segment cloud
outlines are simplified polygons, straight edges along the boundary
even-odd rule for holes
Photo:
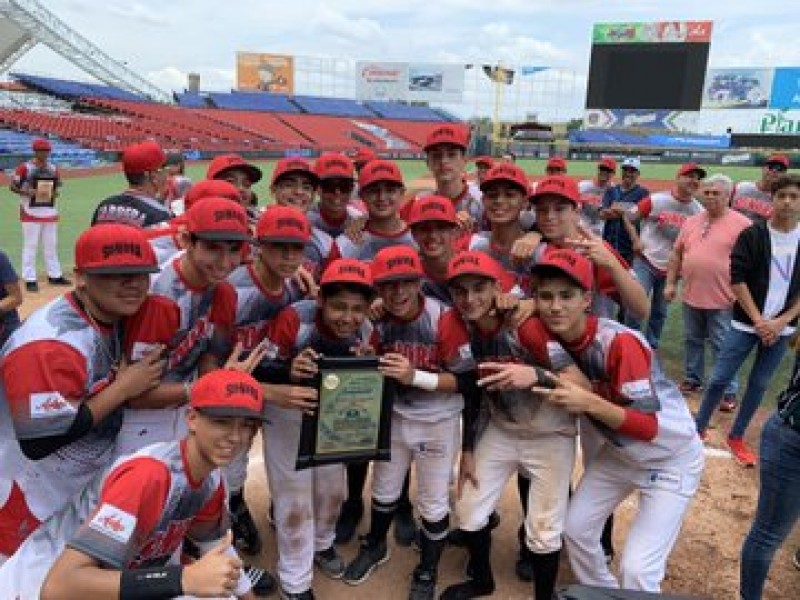
[[[329,35],[351,43],[367,43],[381,39],[384,34],[383,27],[376,21],[365,17],[351,18],[324,5],[316,13],[311,21],[311,34]]]
[[[124,19],[156,26],[164,27],[170,25],[170,20],[165,17],[164,13],[154,8],[150,8],[139,2],[127,3],[113,3],[105,5],[106,9],[111,13]]]

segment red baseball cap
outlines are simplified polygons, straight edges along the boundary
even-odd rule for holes
[[[342,179],[354,179],[354,172],[353,161],[345,155],[337,153],[331,153],[320,156],[317,160],[314,167],[315,174],[320,180],[337,178]]]
[[[375,284],[384,283],[392,281],[414,280],[423,278],[423,271],[418,252],[414,248],[407,246],[390,246],[379,251],[375,256],[370,266]]]
[[[240,204],[226,198],[211,197],[202,199],[196,203],[185,213],[187,231],[201,239],[213,241],[249,241],[251,238],[248,225],[248,219],[246,211]]]
[[[686,163],[680,167],[678,171],[677,176],[682,176],[691,174],[696,173],[699,177],[701,179],[705,178],[707,174],[706,170],[704,169],[696,163]]]
[[[458,254],[449,261],[446,278],[449,282],[458,277],[465,275],[472,275],[489,278],[496,281],[501,279],[504,271],[502,267],[494,258],[482,251],[466,251]]]
[[[355,153],[351,161],[356,165],[362,165],[378,158],[378,156],[375,152],[370,149],[366,148],[359,148]]]
[[[294,207],[273,205],[266,209],[258,220],[256,227],[256,236],[259,242],[296,243],[306,244],[311,239],[311,228],[307,216],[300,210]]]
[[[553,175],[543,178],[537,185],[532,198],[534,202],[540,197],[551,194],[556,195],[569,200],[575,204],[576,206],[580,204],[580,193],[576,182],[570,177],[563,175]]]
[[[526,195],[530,193],[530,182],[526,174],[522,168],[512,163],[501,163],[496,165],[489,170],[480,186],[481,191],[485,191],[489,187],[496,182],[503,181],[511,183],[521,188]]]
[[[237,417],[267,421],[263,413],[264,401],[261,385],[250,375],[241,371],[230,369],[217,369],[202,376],[191,386],[189,406],[203,414],[215,417]]]
[[[153,249],[149,243],[146,235],[141,229],[118,223],[108,223],[92,226],[81,233],[75,244],[75,266],[79,271],[91,274],[146,274],[159,272],[156,256]]]
[[[790,162],[787,156],[779,153],[775,153],[770,155],[765,162],[766,166],[772,163],[783,165],[787,169],[789,168]]]
[[[204,198],[213,197],[220,197],[239,202],[240,198],[239,190],[234,185],[227,181],[211,179],[206,179],[192,185],[184,197],[184,204],[185,210],[189,209],[198,201]]]
[[[599,161],[597,165],[599,168],[603,168],[615,173],[617,169],[617,164],[615,160],[611,157],[602,157],[600,161]]]
[[[349,283],[361,285],[373,290],[374,284],[370,265],[362,261],[355,259],[338,259],[331,262],[322,273],[320,284],[322,286],[334,283]]]
[[[556,156],[549,158],[546,164],[546,169],[551,169],[553,168],[562,170],[566,172],[567,168],[567,162],[563,157],[559,156]]]
[[[315,186],[318,182],[318,178],[314,171],[310,162],[303,158],[297,157],[286,157],[281,159],[277,162],[272,175],[271,184],[272,186],[281,178],[289,174],[298,173],[306,175],[313,181]]]
[[[37,138],[32,141],[32,147],[31,145],[33,151],[52,151],[52,146],[49,140],[42,138]]]
[[[489,168],[494,167],[494,158],[487,156],[478,156],[473,159],[473,161],[477,166],[483,165]]]
[[[430,131],[426,138],[423,150],[427,152],[431,148],[438,145],[451,145],[459,147],[465,150],[469,144],[469,132],[468,128],[462,125],[451,123],[436,126],[437,127]]]
[[[122,159],[123,169],[126,174],[141,174],[159,169],[166,163],[166,154],[157,142],[151,141],[144,142],[130,145],[123,150]]]
[[[532,273],[535,274],[552,269],[557,270],[567,276],[580,286],[583,290],[592,290],[594,280],[592,263],[586,257],[579,253],[568,249],[553,249],[553,250],[545,252],[544,256],[531,269]]]
[[[262,179],[262,171],[256,166],[245,161],[240,155],[234,154],[216,156],[211,162],[208,167],[206,175],[206,179],[215,179],[222,178],[225,173],[234,170],[239,170],[245,172],[251,183],[255,183]]]
[[[413,226],[423,222],[436,221],[457,225],[456,212],[452,201],[442,196],[434,195],[430,195],[413,200],[408,217],[408,225]]]
[[[385,181],[395,183],[399,185],[404,185],[402,173],[394,162],[388,160],[376,159],[366,164],[359,173],[358,185],[361,190],[377,182]]]

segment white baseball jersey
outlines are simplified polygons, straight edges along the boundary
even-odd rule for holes
[[[491,256],[503,267],[505,271],[512,275],[515,283],[521,290],[526,291],[531,289],[531,269],[535,262],[534,255],[524,260],[517,260],[512,257],[510,251],[503,250],[494,245],[491,238],[491,232],[487,231],[481,231],[470,236],[467,246],[468,250],[479,250]]]
[[[54,189],[61,185],[60,174],[57,167],[51,161],[41,166],[32,160],[19,164],[11,180],[19,186],[27,185],[35,190],[37,179],[53,180]],[[58,211],[55,205],[51,206],[32,206],[32,199],[26,195],[19,195],[20,211],[20,220],[24,222],[52,222],[58,220]]]
[[[307,216],[312,227],[316,228],[335,238],[344,233],[345,226],[349,220],[359,218],[365,216],[365,213],[353,203],[348,204],[346,208],[346,213],[342,219],[335,220],[321,213],[319,202],[308,211]]]
[[[358,244],[354,242],[346,235],[341,235],[337,237],[330,255],[329,262],[341,258],[351,258],[363,261],[370,262],[378,251],[386,247],[404,245],[417,248],[416,243],[407,226],[394,235],[387,235],[373,231],[368,223],[362,233],[362,242]]]
[[[755,222],[758,220],[768,220],[772,215],[773,210],[772,205],[772,196],[770,192],[763,190],[759,187],[758,182],[747,181],[743,181],[736,184],[732,194],[731,207]]]
[[[608,185],[600,185],[593,179],[580,181],[578,185],[581,203],[581,216],[583,223],[597,235],[602,237],[603,228],[605,224],[604,220],[600,218],[600,210],[602,206],[602,200]]]
[[[304,260],[303,265],[314,277],[318,281],[325,265],[330,261],[333,250],[335,246],[334,242],[334,238],[324,231],[316,227],[312,227],[311,232],[311,239],[306,245],[304,251]]]
[[[178,242],[178,229],[176,225],[172,224],[168,227],[146,230],[148,241],[154,251],[159,267],[163,268],[166,266],[183,251]],[[153,280],[157,279],[157,275],[153,275]]]
[[[95,476],[89,485],[46,521],[0,569],[0,598],[37,598],[48,571],[67,546],[94,558],[103,567],[120,570],[163,566],[169,563],[187,535],[200,544],[208,545],[220,539],[228,527],[225,486],[219,470],[214,470],[200,482],[192,481],[186,472],[183,455],[185,441],[148,446],[135,454],[116,461],[110,468]]]
[[[476,182],[466,181],[462,192],[455,198],[450,199],[453,203],[456,213],[465,212],[471,216],[475,223],[474,231],[488,230],[488,224],[484,217],[484,209],[482,197],[482,193],[479,186]],[[424,192],[417,195],[416,198],[422,198],[426,196],[438,193],[439,192]],[[408,203],[409,209],[411,203]]]
[[[649,264],[665,274],[670,254],[682,226],[687,218],[704,210],[701,204],[693,198],[685,203],[676,199],[671,192],[658,192],[643,200],[632,210],[632,214],[641,216],[642,220],[640,239],[643,247],[642,254]]]

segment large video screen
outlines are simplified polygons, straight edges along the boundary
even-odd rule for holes
[[[586,109],[650,109],[699,110],[702,104],[703,88],[709,49],[709,43],[626,43],[593,44],[588,83]]]

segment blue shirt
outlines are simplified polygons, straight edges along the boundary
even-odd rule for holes
[[[629,262],[632,260],[633,250],[633,243],[624,226],[622,218],[606,220],[603,229],[603,238]],[[602,208],[607,208],[616,203],[623,204],[626,209],[634,207],[643,199],[649,195],[649,190],[637,184],[627,190],[623,190],[619,183],[607,189],[604,194],[602,201]]]
[[[5,253],[0,249],[0,302],[9,296],[5,286],[18,282],[19,278]],[[19,315],[16,309],[9,311],[0,313],[0,347],[3,344],[11,333],[20,323]]]

